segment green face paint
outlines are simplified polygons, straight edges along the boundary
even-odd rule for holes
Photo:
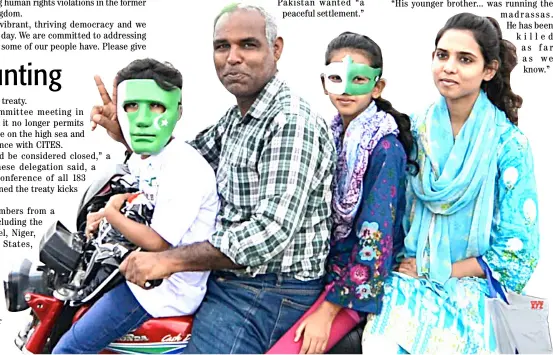
[[[365,64],[353,63],[351,56],[348,55],[343,58],[342,62],[334,62],[327,65],[323,74],[326,90],[331,93],[339,95],[343,94],[347,94],[355,96],[360,95],[364,95],[370,93],[380,78],[381,68],[373,68]],[[367,82],[362,83],[358,83],[354,80],[358,77],[368,79]]]
[[[153,79],[132,79],[121,82],[118,87],[118,119],[125,139],[135,153],[140,154],[158,154],[168,142],[172,135],[175,126],[179,118],[179,105],[181,98],[181,90],[177,88],[168,91],[161,89]],[[164,106],[165,111],[158,106]]]

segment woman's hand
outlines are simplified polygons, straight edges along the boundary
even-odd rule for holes
[[[340,311],[341,307],[326,301],[318,307],[316,311],[308,316],[300,325],[296,332],[294,341],[298,342],[303,335],[303,341],[300,354],[321,354],[325,352],[330,334],[332,323],[338,312]]]
[[[399,266],[397,271],[404,274],[415,278],[419,278],[418,272],[417,271],[416,258],[407,258],[403,260],[402,260]]]

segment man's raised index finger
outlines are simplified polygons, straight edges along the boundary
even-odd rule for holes
[[[103,82],[99,76],[95,74],[94,79],[95,81],[100,95],[102,99],[104,105],[106,105],[112,102],[110,96],[107,91]]]

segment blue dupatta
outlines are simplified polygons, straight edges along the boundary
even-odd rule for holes
[[[406,256],[416,256],[418,273],[450,289],[446,284],[450,279],[454,284],[457,280],[451,278],[452,264],[459,260],[482,255],[489,248],[492,221],[500,135],[502,131],[500,127],[507,119],[505,113],[492,104],[485,93],[481,91],[467,120],[454,140],[448,108],[445,99],[442,96],[438,102],[430,106],[423,115],[414,115],[413,120],[414,133],[418,148],[417,160],[420,166],[419,174],[410,177],[409,181],[412,191],[408,205],[411,209],[406,214],[410,224],[405,241]]]

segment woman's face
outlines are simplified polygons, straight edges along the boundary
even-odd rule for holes
[[[432,70],[434,82],[441,95],[450,100],[457,100],[468,97],[472,98],[476,98],[479,93],[481,84],[483,80],[488,81],[492,79],[496,71],[494,68],[485,66],[484,58],[481,52],[480,48],[471,31],[465,30],[450,29],[444,33],[438,43],[433,55]]]

